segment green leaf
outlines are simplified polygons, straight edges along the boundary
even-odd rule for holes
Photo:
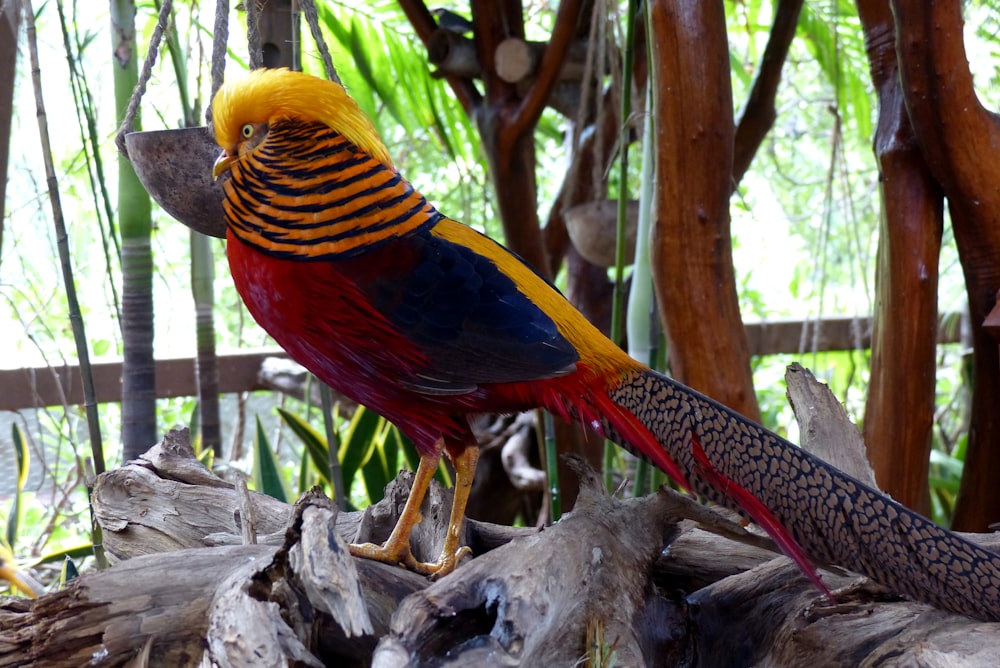
[[[14,450],[17,469],[16,484],[11,503],[6,530],[6,541],[8,545],[13,546],[19,533],[19,529],[22,503],[22,493],[27,482],[30,465],[30,454],[24,434],[18,424],[13,423],[11,427],[12,443]]]
[[[254,479],[257,490],[283,502],[289,503],[289,496],[280,474],[279,464],[266,436],[259,415],[256,419],[256,429],[254,441]]]
[[[65,586],[70,581],[78,577],[79,575],[79,571],[74,561],[70,557],[66,556],[64,559],[62,568],[60,572],[60,576],[59,580],[61,586]]]
[[[202,435],[200,429],[200,401],[195,401],[191,412],[191,416],[189,422],[189,430],[191,446],[196,458],[200,461],[203,455],[202,442]]]
[[[280,407],[277,410],[282,419],[291,430],[303,443],[313,468],[319,476],[323,483],[330,487],[328,464],[329,449],[326,439],[302,418]]]
[[[92,543],[85,544],[61,550],[44,555],[37,561],[35,565],[45,564],[65,561],[67,559],[81,560],[90,557],[94,556],[94,548]]]
[[[871,85],[862,31],[855,7],[849,3],[832,3],[829,7],[807,2],[802,8],[799,21],[798,33],[814,56],[835,91],[839,110],[853,121],[851,125],[862,139],[869,140],[873,131],[871,97]]]
[[[317,8],[321,23],[333,38],[331,52],[344,51],[350,60],[337,70],[345,86],[364,111],[370,115],[387,144],[404,135],[409,146],[426,137],[436,139],[439,146],[451,160],[459,156],[467,159],[476,154],[481,140],[471,121],[444,81],[431,76],[425,57],[425,49],[419,40],[404,35],[389,22],[376,18],[377,13],[360,13],[323,5]],[[387,127],[380,112],[380,104],[399,126]]]
[[[349,495],[352,481],[361,467],[368,458],[381,422],[384,418],[360,405],[351,420],[340,447],[339,458],[342,464],[345,486]]]
[[[362,466],[361,472],[370,504],[375,503],[384,496],[384,490],[395,474],[394,470],[390,471],[390,460],[387,453],[386,444],[388,431],[394,428],[386,421],[382,419],[379,431],[376,435],[369,450],[369,457]],[[393,462],[391,469],[396,468]]]
[[[411,470],[415,471],[419,464],[420,456],[411,440],[402,433],[398,429],[394,428],[390,434],[390,438],[394,438],[398,442],[399,448],[402,452],[407,467]]]

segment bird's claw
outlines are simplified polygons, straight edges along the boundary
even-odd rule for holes
[[[418,573],[429,576],[435,580],[451,573],[466,556],[470,556],[472,552],[470,547],[466,546],[462,546],[453,551],[447,550],[442,552],[437,562],[431,563],[418,561],[410,555],[410,561],[406,564],[408,568]]]
[[[452,572],[464,557],[471,555],[471,548],[463,546],[453,551],[447,550],[442,552],[437,562],[421,562],[414,557],[408,545],[395,546],[365,543],[348,545],[353,556],[365,558],[397,566],[402,566],[419,574],[429,576],[433,579],[438,579]]]
[[[364,558],[385,563],[394,566],[407,565],[407,562],[413,559],[408,545],[395,546],[391,545],[388,542],[382,545],[371,543],[349,544],[349,550],[352,556]]]

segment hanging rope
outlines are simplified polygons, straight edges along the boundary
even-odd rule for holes
[[[259,0],[248,0],[244,3],[247,15],[247,33],[249,53],[249,66],[251,70],[263,67],[263,56],[260,31],[260,10],[261,8]]]
[[[141,99],[144,93],[157,57],[160,43],[167,27],[172,8],[172,0],[164,0],[159,12],[157,24],[151,37],[149,46],[140,76],[131,96],[123,119],[115,137],[115,142],[119,152],[129,158],[125,142],[125,135],[133,131]]]
[[[169,24],[172,8],[172,0],[163,0],[140,75],[115,138],[117,149],[128,158],[125,135],[133,131],[140,104],[157,58],[161,42]],[[211,127],[211,102],[224,80],[228,34],[229,0],[217,0],[215,16],[211,71],[211,98],[206,110],[206,122]],[[300,0],[301,10],[322,58],[327,76],[330,80],[340,83],[330,52],[320,28],[317,9],[313,0]],[[260,3],[256,0],[249,0],[246,4],[248,33],[249,61],[252,70],[263,66],[260,30]]]
[[[226,61],[226,49],[228,41],[228,30],[229,0],[217,0],[215,13],[212,57],[211,68],[211,93],[210,102],[206,111],[206,119],[211,125],[211,101],[223,83]]]
[[[330,52],[323,36],[319,24],[317,10],[313,0],[300,0],[300,4],[312,37],[320,52],[324,65],[327,76],[330,80],[340,84],[341,81],[335,69]]]

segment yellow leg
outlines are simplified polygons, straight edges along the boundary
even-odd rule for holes
[[[437,454],[421,456],[413,484],[402,512],[391,534],[382,546],[369,543],[349,545],[352,555],[384,562],[395,565],[405,565],[412,568],[416,562],[411,553],[409,543],[411,530],[422,520],[420,508],[430,483],[437,469],[440,459],[440,449]]]
[[[410,550],[409,539],[413,527],[421,521],[420,507],[440,460],[440,454],[421,457],[415,479],[403,510],[390,536],[383,545],[370,544],[350,545],[351,555],[377,560],[396,565],[403,565],[421,574],[441,577],[453,571],[460,561],[472,552],[468,546],[459,546],[460,532],[479,456],[478,447],[470,446],[452,459],[456,472],[454,499],[446,535],[439,560],[433,563],[416,561]]]
[[[417,564],[416,571],[436,577],[442,577],[454,570],[462,558],[471,554],[471,549],[467,546],[459,546],[460,534],[479,456],[479,447],[472,445],[463,449],[457,457],[451,457],[456,473],[453,503],[446,535],[440,557],[435,564]]]

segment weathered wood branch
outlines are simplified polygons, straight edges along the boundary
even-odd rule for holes
[[[427,46],[438,27],[437,23],[423,0],[399,0],[399,4],[422,42]],[[481,101],[481,96],[471,80],[463,77],[448,74],[446,78],[466,112],[471,114]]]
[[[578,466],[582,480],[577,509],[543,532],[467,521],[467,538],[475,557],[435,583],[399,568],[348,556],[343,539],[383,539],[396,519],[411,477],[404,473],[387,491],[386,499],[362,513],[340,513],[324,495],[312,491],[292,507],[250,491],[242,502],[235,486],[210,474],[192,456],[183,434],[177,431],[139,460],[101,477],[93,495],[111,555],[121,561],[106,571],[89,573],[34,602],[11,598],[0,601],[0,666],[77,666],[102,656],[103,665],[121,665],[132,659],[155,665],[244,665],[357,666],[572,665],[590,651],[614,652],[616,665],[858,665],[892,658],[907,665],[960,660],[967,666],[992,666],[1000,662],[1000,624],[986,624],[902,600],[850,573],[822,571],[837,600],[827,602],[787,558],[775,557],[765,536],[746,537],[741,528],[688,498],[665,490],[646,498],[622,501],[606,496],[595,473]],[[799,413],[807,407],[813,427],[803,424],[804,439],[859,448],[856,432],[832,397],[808,374],[796,368],[789,388]],[[436,487],[423,510],[425,520],[413,538],[416,555],[435,555],[451,502],[448,493]],[[259,545],[239,545],[249,506],[258,530]]]

